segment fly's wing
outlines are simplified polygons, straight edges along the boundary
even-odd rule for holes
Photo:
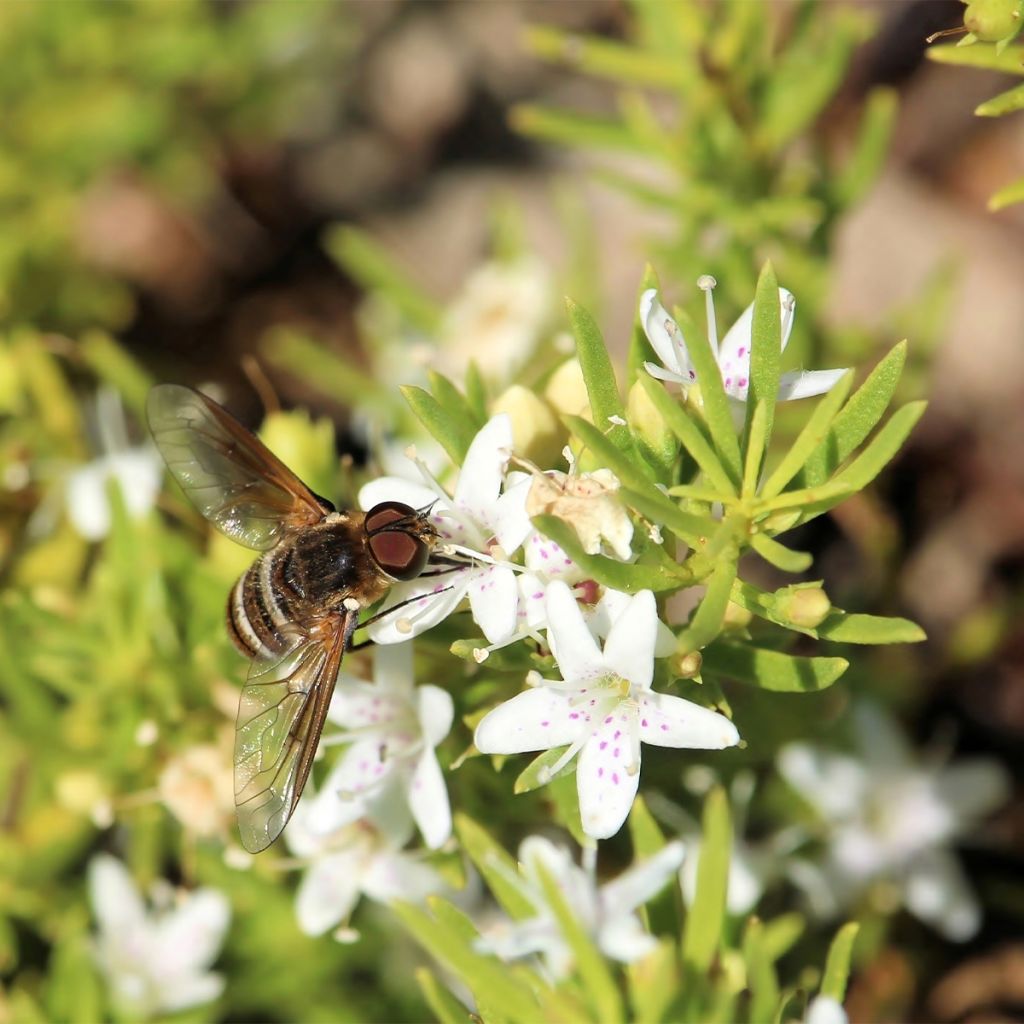
[[[337,615],[336,628],[324,637],[303,637],[283,655],[254,661],[241,695],[237,720],[234,754],[235,801],[242,844],[249,853],[258,853],[270,845],[281,833],[292,814],[308,778],[342,660],[358,618],[357,613],[345,611]]]
[[[164,383],[151,389],[146,406],[151,433],[172,475],[204,517],[231,539],[250,548],[265,550],[274,546],[286,530],[316,523],[335,510],[332,505],[309,490],[264,444],[215,402],[191,388]]]

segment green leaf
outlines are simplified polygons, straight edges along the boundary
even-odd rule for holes
[[[595,1019],[610,1024],[624,1019],[624,1009],[620,993],[614,977],[604,956],[596,947],[566,899],[561,889],[539,858],[533,865],[540,878],[546,900],[553,911],[559,927],[573,954],[577,970],[588,998],[595,1012]]]
[[[514,131],[533,138],[562,144],[570,148],[597,148],[642,153],[647,151],[643,139],[636,137],[620,119],[596,116],[544,107],[539,105],[526,103],[513,105],[507,116],[508,122]]]
[[[836,416],[825,437],[808,459],[798,477],[800,486],[809,487],[824,483],[835,470],[861,443],[880,420],[893,396],[905,362],[907,346],[904,340],[893,348],[878,364],[842,410]]]
[[[853,948],[859,929],[858,922],[849,922],[840,928],[830,947],[826,963],[820,994],[841,1003],[845,997],[846,987],[850,969]]]
[[[638,795],[635,799],[627,820],[635,861],[645,860],[661,851],[665,847],[666,841],[661,829],[648,808],[642,795]]]
[[[1011,74],[1024,75],[1024,46],[1019,45],[1007,47],[1000,54],[993,45],[979,43],[968,47],[959,47],[955,45],[947,45],[932,47],[926,51],[926,56],[931,60],[940,63],[988,69]]]
[[[642,376],[649,376],[644,369],[644,362],[657,362],[657,357],[647,337],[639,316],[639,299],[645,291],[652,289],[659,290],[659,282],[652,265],[646,264],[636,300],[637,313],[634,319],[627,361],[627,380],[630,384]]]
[[[837,486],[847,486],[854,490],[860,490],[867,486],[899,451],[907,437],[925,411],[927,404],[924,400],[906,404],[895,412],[856,459],[831,481]]]
[[[862,644],[886,644],[922,642],[927,638],[923,628],[908,619],[896,617],[887,617],[856,613],[847,613],[835,608],[829,615],[816,629],[816,634],[823,639],[835,642]]]
[[[584,550],[573,527],[558,517],[547,515],[533,517],[532,522],[540,532],[560,545],[571,559],[600,584],[629,593],[636,593],[645,589],[650,589],[657,593],[677,590],[693,581],[691,577],[680,568],[677,573],[669,572],[666,566],[635,563],[625,563],[605,556],[588,554]]]
[[[700,650],[717,637],[721,630],[737,569],[736,558],[736,550],[731,550],[719,562],[708,580],[706,592],[689,625],[679,633],[677,641],[677,652],[684,653]]]
[[[764,927],[760,920],[753,916],[748,922],[743,941],[743,952],[747,970],[748,988],[751,994],[749,1006],[749,1024],[772,1024],[779,997],[778,981],[773,961],[765,944]]]
[[[328,229],[324,237],[324,246],[330,256],[366,290],[381,292],[398,307],[409,323],[431,336],[436,335],[440,327],[442,315],[438,306],[401,270],[388,252],[366,232],[351,226],[337,226]]]
[[[803,572],[811,566],[813,559],[810,553],[791,549],[763,533],[753,533],[750,538],[751,547],[765,560],[776,567],[786,572],[795,573]]]
[[[86,334],[79,343],[78,350],[84,360],[97,376],[115,388],[139,422],[145,422],[144,411],[149,390],[153,383],[151,375],[115,341],[108,335],[95,331]]]
[[[709,794],[705,802],[702,820],[703,837],[700,848],[695,899],[687,915],[683,943],[683,961],[694,974],[705,975],[719,949],[725,917],[729,864],[732,846],[732,829],[728,800],[724,789],[717,785]]]
[[[596,426],[617,448],[631,458],[635,458],[637,454],[631,433],[625,423],[625,409],[619,393],[614,371],[600,330],[591,314],[568,298],[566,304],[572,331],[576,341],[577,355],[587,390],[591,412]]]
[[[563,417],[564,424],[585,446],[600,464],[612,470],[622,484],[644,491],[650,491],[656,496],[662,496],[653,483],[646,463],[634,454],[626,453],[610,440],[604,433],[582,417],[572,415]]]
[[[767,407],[763,401],[757,401],[751,420],[750,430],[744,441],[744,467],[741,492],[744,497],[749,498],[753,497],[756,491],[767,440]]]
[[[708,671],[774,692],[812,692],[822,690],[833,684],[845,671],[849,664],[845,659],[837,657],[798,657],[767,649],[722,640],[718,640],[703,651],[703,669]]]
[[[781,371],[781,319],[778,281],[769,260],[761,270],[756,289],[753,312],[749,387],[744,428],[744,444],[748,449],[754,411],[760,403],[765,407],[765,446],[771,439]]]
[[[457,466],[461,466],[475,433],[472,423],[442,406],[429,392],[417,386],[405,385],[399,389],[414,413],[426,429],[443,447]]]
[[[523,920],[536,916],[537,909],[518,885],[519,873],[516,861],[487,831],[466,814],[460,812],[455,815],[455,828],[463,848],[480,872],[498,903],[515,920]]]
[[[1024,201],[1024,178],[1023,178],[997,191],[989,200],[987,206],[990,211],[995,212],[1009,206]]]
[[[538,1005],[530,989],[520,981],[521,975],[492,957],[478,953],[465,942],[459,932],[417,907],[400,901],[392,904],[392,909],[415,940],[443,966],[463,981],[474,995],[481,1016],[488,1021],[532,1023],[538,1016]]]
[[[678,438],[700,468],[711,486],[715,488],[723,495],[735,495],[738,491],[736,481],[720,456],[712,447],[699,427],[683,408],[670,396],[662,385],[648,375],[639,378],[643,387],[657,410],[661,413],[667,425]]]
[[[477,421],[483,424],[487,419],[488,397],[486,384],[476,362],[471,360],[467,366],[465,378],[465,387],[466,399]]]
[[[478,418],[474,410],[468,400],[450,380],[438,372],[431,370],[428,374],[431,392],[441,407],[451,416],[468,421],[471,426],[473,435],[485,424],[485,419]]]
[[[645,490],[643,493],[624,487],[618,492],[623,503],[651,521],[670,530],[691,545],[698,544],[715,525],[713,521],[685,512],[659,492]],[[678,575],[682,581],[687,575],[681,569]]]
[[[860,200],[876,180],[886,160],[898,110],[898,94],[895,89],[887,87],[876,87],[870,92],[864,105],[860,126],[854,149],[838,173],[833,188],[834,193],[843,207],[848,207]]]
[[[676,948],[672,941],[662,940],[652,952],[627,966],[627,973],[632,1011],[632,1020],[646,1024],[673,1019],[669,1015],[670,1008],[678,997],[680,989],[680,974]]]
[[[515,780],[513,791],[518,795],[532,791],[545,785],[564,774],[573,774],[576,770],[576,757],[572,758],[555,774],[551,775],[551,769],[566,751],[567,747],[563,745],[543,752],[533,759]]]
[[[471,1011],[460,1002],[426,967],[415,968],[415,977],[425,1000],[431,1011],[441,1024],[464,1024],[471,1019]]]
[[[821,446],[851,388],[853,375],[849,370],[820,401],[789,449],[761,487],[760,496],[764,499],[770,499],[778,495],[803,467],[812,454]]]
[[[806,929],[806,923],[803,916],[796,912],[788,912],[781,915],[769,921],[764,922],[763,943],[765,949],[773,962],[778,960],[792,949],[804,933]]]

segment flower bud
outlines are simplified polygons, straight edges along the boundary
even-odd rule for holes
[[[267,416],[259,432],[261,439],[297,476],[317,493],[328,495],[334,490],[337,461],[334,443],[334,429],[331,421],[325,418],[314,421],[305,411],[275,411]]]
[[[677,653],[670,662],[670,669],[678,678],[689,679],[696,678],[700,673],[702,665],[702,654],[698,651],[690,651],[682,654]]]
[[[1021,10],[1021,0],[973,0],[967,4],[964,16],[964,27],[980,41],[994,43],[1013,36],[1020,26]]]
[[[590,420],[592,419],[589,403],[589,398],[580,364],[574,356],[567,360],[556,369],[549,379],[544,391],[544,396],[557,413],[564,415],[578,415]]]
[[[818,626],[828,615],[832,608],[830,600],[824,590],[819,587],[801,587],[799,588],[787,588],[778,595],[773,609],[778,616],[798,627],[812,629]]]
[[[627,417],[644,455],[656,466],[672,466],[678,450],[678,441],[654,405],[644,387],[637,380],[630,389],[627,400]]]
[[[505,413],[510,417],[515,451],[540,466],[547,466],[556,463],[565,440],[563,431],[549,404],[530,390],[520,385],[512,385],[493,403],[492,414]]]
[[[736,603],[728,601],[723,619],[723,627],[727,629],[737,630],[746,628],[752,620],[752,613]]]

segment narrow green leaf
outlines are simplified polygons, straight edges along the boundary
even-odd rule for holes
[[[519,873],[516,861],[488,832],[466,814],[460,812],[455,815],[455,828],[462,846],[480,872],[498,903],[515,920],[523,920],[536,916],[537,910],[518,884]]]
[[[654,855],[664,848],[666,842],[660,827],[650,812],[642,795],[638,795],[635,799],[627,820],[634,852],[634,861],[644,860]]]
[[[720,561],[709,578],[706,592],[689,625],[678,634],[677,651],[685,653],[702,649],[720,633],[737,569],[735,549]]]
[[[817,627],[816,632],[823,639],[835,642],[863,644],[876,644],[915,643],[924,641],[927,637],[923,629],[913,622],[905,618],[877,616],[857,613],[851,614],[836,609]]]
[[[989,200],[987,206],[990,211],[995,212],[1004,208],[1024,201],[1024,177],[997,191]]]
[[[906,342],[902,340],[878,364],[842,410],[836,416],[825,437],[808,459],[798,477],[800,486],[809,487],[823,483],[868,435],[879,421],[892,399],[906,359]]]
[[[647,338],[646,333],[639,317],[639,300],[645,291],[659,288],[658,278],[651,264],[646,264],[636,300],[637,313],[634,319],[627,361],[627,381],[631,384],[642,375],[649,376],[644,369],[644,362],[657,362],[656,354]]]
[[[440,326],[442,314],[438,306],[420,289],[416,286],[385,249],[364,230],[347,225],[329,228],[324,237],[324,246],[329,255],[349,274],[366,289],[383,293],[396,305],[409,322],[431,336],[436,334]]]
[[[654,495],[664,497],[653,483],[646,463],[635,454],[625,452],[614,444],[605,434],[588,421],[578,416],[564,416],[563,420],[568,429],[578,438],[602,465],[612,470],[622,484],[643,491],[650,491]]]
[[[790,549],[767,535],[759,532],[751,535],[750,541],[751,547],[769,563],[786,572],[795,573],[806,571],[811,565],[813,561],[811,554],[806,552]]]
[[[778,960],[792,949],[807,929],[804,917],[798,912],[788,912],[780,915],[769,921],[764,922],[763,941],[764,948],[773,962]]]
[[[638,378],[654,405],[662,415],[668,427],[672,430],[700,468],[709,483],[723,495],[734,495],[738,493],[736,482],[718,453],[711,446],[698,426],[683,408],[670,396],[662,385],[648,375]]]
[[[840,1003],[844,1000],[851,963],[852,953],[859,929],[858,922],[849,922],[840,928],[830,947],[825,968],[820,994]]]
[[[632,1020],[646,1024],[672,1020],[670,1010],[679,995],[681,983],[677,952],[673,941],[662,940],[655,950],[627,966],[627,974],[632,1012]]]
[[[453,934],[457,934],[464,943],[471,945],[480,936],[472,920],[460,909],[441,897],[431,895],[427,900],[427,906],[441,925],[450,929]]]
[[[475,433],[472,423],[443,407],[430,393],[416,386],[406,385],[399,389],[414,413],[426,429],[444,448],[455,464],[461,466]]]
[[[779,494],[801,469],[813,453],[823,442],[839,410],[849,393],[853,378],[852,371],[848,371],[820,401],[789,449],[761,487],[760,494],[763,499],[770,499]]]
[[[871,90],[863,107],[859,129],[853,151],[845,161],[836,178],[833,190],[842,206],[848,207],[859,201],[876,180],[890,151],[889,145],[892,135],[898,110],[898,93],[894,88],[878,87]]]
[[[566,746],[561,746],[543,752],[533,759],[515,780],[513,791],[518,795],[537,789],[551,782],[564,774],[573,774],[576,770],[576,758],[573,758],[554,775],[551,774],[551,769],[566,751]]]
[[[899,451],[907,437],[925,411],[927,404],[924,400],[906,404],[895,412],[856,459],[831,482],[837,486],[847,486],[855,490],[860,490],[867,486]]]
[[[570,324],[576,343],[577,355],[587,390],[591,412],[596,426],[619,450],[633,458],[637,455],[631,434],[625,423],[625,409],[619,393],[614,371],[599,327],[589,312],[568,298],[566,303]]]
[[[931,60],[940,63],[988,69],[1016,75],[1024,75],[1024,46],[1018,45],[1009,47],[998,53],[994,45],[978,43],[969,47],[959,47],[955,45],[946,45],[928,48],[925,55]]]
[[[591,940],[586,930],[573,911],[561,889],[542,862],[538,860],[533,864],[540,877],[546,900],[553,911],[559,927],[573,954],[578,972],[589,1000],[595,1012],[595,1019],[610,1024],[624,1019],[624,1009],[620,993],[607,961]]]
[[[752,497],[756,491],[767,440],[767,407],[763,401],[758,401],[752,415],[749,434],[744,438],[744,467],[741,492],[744,497]]]
[[[732,828],[728,800],[724,789],[717,785],[709,794],[705,802],[702,820],[702,839],[698,861],[696,896],[687,916],[683,941],[683,961],[694,974],[702,975],[707,972],[719,948],[725,916],[729,866],[732,844]]]
[[[748,449],[754,411],[760,403],[765,407],[765,446],[771,439],[780,378],[781,346],[781,314],[778,282],[771,263],[767,261],[761,271],[756,288],[752,319],[750,378],[743,436]]]
[[[107,334],[93,330],[84,335],[79,343],[78,350],[84,360],[97,376],[115,388],[136,418],[145,423],[144,413],[147,397],[154,380],[144,368]]]
[[[573,111],[565,111],[534,104],[525,103],[513,105],[507,116],[508,121],[513,130],[529,137],[562,144],[571,147],[599,148],[629,152],[646,152],[644,140],[635,136],[629,128],[620,119],[588,115]]]
[[[636,563],[626,563],[600,555],[590,555],[585,552],[573,527],[558,517],[545,515],[533,517],[532,521],[538,530],[561,546],[569,557],[574,561],[590,576],[602,585],[629,593],[635,593],[648,588],[656,593],[677,590],[692,583],[692,578],[680,567],[677,574],[669,572],[667,567]]]
[[[779,997],[779,986],[774,964],[765,944],[764,929],[762,922],[753,916],[748,922],[743,941],[743,952],[747,970],[748,987],[750,991],[749,1018],[750,1024],[772,1024]]]
[[[440,1024],[464,1024],[472,1018],[472,1014],[426,967],[415,968],[415,977],[425,1001]]]
[[[859,489],[850,481],[840,481],[838,477],[829,482],[813,487],[783,492],[764,504],[764,508],[759,510],[759,519],[764,519],[766,511],[771,513],[794,509],[817,514],[824,509],[832,506]],[[775,530],[770,515],[765,523],[766,528]],[[790,522],[784,529],[791,529],[795,522]]]
[[[849,664],[845,659],[836,657],[798,657],[767,649],[722,640],[718,640],[703,650],[703,669],[708,671],[774,692],[812,692],[824,689],[833,684],[845,671]]]
[[[692,395],[696,391],[700,396],[704,415],[716,453],[730,480],[733,491],[738,491],[742,471],[740,448],[730,402],[725,392],[720,368],[709,338],[703,330],[697,329],[689,332],[686,348],[697,376],[697,386],[690,389]]]
[[[484,420],[478,419],[468,400],[450,380],[438,372],[431,370],[428,374],[431,392],[439,404],[449,416],[458,419],[464,419],[471,425],[473,436],[484,424]]]
[[[488,419],[488,399],[487,386],[476,362],[471,360],[466,370],[465,381],[465,389],[466,399],[477,421],[483,424]]]
[[[651,521],[670,530],[691,545],[698,544],[706,536],[709,529],[713,528],[714,522],[684,511],[659,493],[657,499],[649,489],[641,492],[624,487],[618,492],[623,503]]]

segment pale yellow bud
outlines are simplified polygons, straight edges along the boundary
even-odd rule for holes
[[[651,400],[645,388],[637,380],[630,389],[627,400],[627,414],[629,422],[642,448],[655,464],[663,466],[669,465],[674,461],[678,447],[678,443],[673,433],[666,425],[664,419]]]
[[[492,414],[505,413],[511,418],[514,452],[541,466],[552,465],[559,457],[561,448],[565,440],[564,432],[550,405],[532,391],[520,385],[512,385],[493,403]]]
[[[199,836],[213,836],[224,830],[230,822],[234,806],[234,793],[232,777],[224,751],[211,743],[190,747],[169,761],[159,776],[158,787],[161,800],[172,814],[190,831]]]
[[[749,625],[753,617],[751,612],[730,600],[727,605],[723,620],[723,624],[726,628],[741,629]]]
[[[828,615],[832,608],[830,600],[824,590],[819,587],[792,589],[777,599],[775,606],[775,614],[796,626],[809,629],[817,627]]]
[[[592,421],[588,395],[581,367],[576,358],[571,358],[558,367],[549,379],[543,395],[554,409],[562,415],[578,415]]]
[[[698,651],[691,651],[674,657],[671,663],[672,670],[678,678],[689,679],[697,677],[700,673],[702,666],[702,654]]]

